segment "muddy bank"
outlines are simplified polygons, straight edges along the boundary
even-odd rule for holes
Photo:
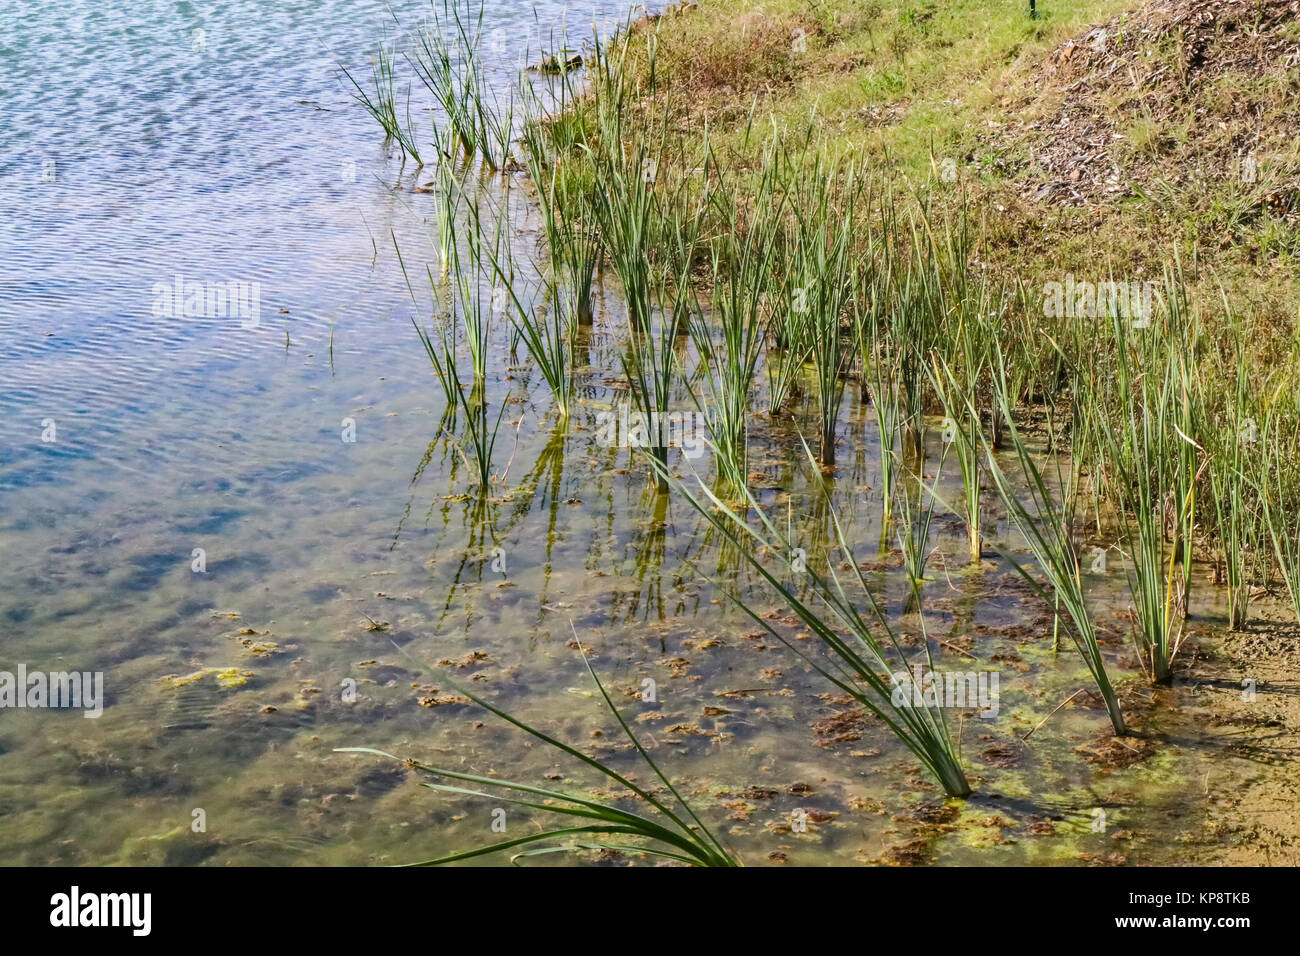
[[[1198,705],[1191,710],[1203,718],[1206,734],[1221,742],[1221,757],[1200,785],[1206,799],[1205,836],[1217,844],[1214,862],[1235,865],[1296,865],[1300,860],[1300,819],[1295,810],[1300,801],[1300,780],[1295,763],[1300,747],[1300,627],[1282,621],[1274,608],[1270,619],[1253,619],[1244,633],[1222,633],[1203,657],[1193,662],[1184,676]]]

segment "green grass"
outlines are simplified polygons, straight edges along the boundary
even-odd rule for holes
[[[1253,317],[1252,352],[1271,363],[1295,326],[1300,241],[1277,202],[1291,194],[1300,171],[1300,141],[1290,134],[1285,90],[1294,87],[1300,68],[1281,59],[1232,68],[1235,29],[1224,27],[1204,53],[1226,53],[1229,66],[1179,83],[1192,40],[1181,30],[1110,30],[1110,51],[1133,59],[1135,81],[1128,81],[1128,60],[1117,65],[1124,84],[1104,76],[1108,62],[1091,74],[1057,70],[1048,60],[1064,43],[1141,6],[1129,0],[1043,0],[1037,20],[1028,18],[1024,4],[979,0],[824,3],[817,0],[702,0],[692,12],[637,27],[643,37],[654,37],[654,85],[675,91],[674,125],[689,136],[705,128],[724,163],[757,171],[764,137],[754,130],[801,139],[812,117],[819,143],[856,156],[879,157],[893,185],[954,205],[975,197],[986,226],[981,261],[1003,278],[1036,286],[1046,277],[1096,272],[1096,251],[1102,247],[1120,275],[1134,275],[1177,243],[1188,266],[1189,295],[1210,301],[1222,283],[1235,310]],[[1043,182],[1066,177],[1068,169],[1047,176],[1038,160],[1062,115],[1076,114],[1064,92],[1084,78],[1084,99],[1103,121],[1157,131],[1158,148],[1115,139],[1112,150],[1121,185],[1133,187],[1075,208],[1025,199]],[[1240,144],[1249,142],[1258,167],[1252,181],[1238,175]],[[647,86],[646,42],[632,46],[631,71]],[[1261,45],[1296,33],[1285,21],[1261,31]],[[1253,29],[1249,4],[1239,10],[1247,36]],[[795,29],[806,35],[802,52],[791,49]],[[935,174],[945,162],[955,175],[951,183]]]

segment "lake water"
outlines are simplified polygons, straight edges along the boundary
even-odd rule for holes
[[[1146,822],[1125,849],[1134,859],[1159,860],[1191,811],[1181,786],[1197,771],[1196,747],[1173,747],[1134,771],[1095,772],[1072,751],[1105,731],[1099,710],[1065,710],[1027,746],[1014,741],[1084,682],[1077,658],[1052,659],[1039,608],[997,563],[965,569],[960,525],[940,520],[935,542],[949,562],[931,585],[936,634],[963,642],[962,669],[997,657],[1005,670],[999,719],[963,731],[968,758],[1002,745],[1016,752],[973,764],[985,783],[954,825],[939,833],[914,814],[942,796],[879,726],[861,722],[775,642],[764,639],[699,572],[748,587],[747,578],[684,502],[656,498],[639,463],[595,441],[594,415],[619,401],[617,289],[604,284],[572,427],[558,428],[540,374],[512,360],[499,330],[488,381],[495,402],[511,399],[498,456],[509,461],[504,495],[484,509],[462,497],[471,482],[453,443],[441,437],[442,395],[410,323],[430,310],[427,278],[414,306],[393,249],[395,238],[414,277],[436,268],[432,174],[402,163],[342,84],[338,64],[362,71],[378,44],[414,27],[429,6],[408,2],[0,3],[0,670],[103,672],[106,702],[101,718],[48,710],[0,710],[0,863],[392,863],[421,859],[489,838],[490,806],[420,790],[392,763],[333,751],[362,744],[474,772],[529,778],[575,771],[473,708],[449,702],[428,665],[459,660],[458,674],[552,733],[620,762],[615,735],[572,645],[574,630],[661,760],[749,861],[782,851],[795,863],[871,862],[919,842],[944,862],[1029,862],[1115,850],[1089,823],[1101,803]],[[488,3],[487,24],[493,75],[502,85],[567,23],[577,39],[622,18],[624,6]],[[880,539],[871,413],[854,398],[844,406],[840,468],[830,488],[857,541]],[[825,529],[795,437],[755,420],[754,484],[771,503],[793,494],[805,523]],[[517,206],[517,247],[536,247],[523,176],[512,174],[484,186]],[[174,288],[196,282],[235,293],[192,310]],[[782,823],[801,806],[837,815],[798,835]],[[875,579],[895,599],[903,593],[901,573],[882,569]],[[649,677],[660,688],[653,708],[630,696]],[[1022,836],[1003,841],[998,814]],[[565,786],[597,786],[577,771]]]

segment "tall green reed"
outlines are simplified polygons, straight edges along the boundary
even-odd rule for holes
[[[473,0],[431,0],[431,26],[417,30],[413,54],[407,57],[417,75],[436,100],[456,141],[467,156],[479,155],[491,169],[502,169],[509,162],[514,131],[515,107],[512,90],[503,108],[485,73],[480,59],[484,13],[483,0],[474,5]]]
[[[371,62],[371,82],[369,90],[364,86],[344,67],[339,67],[353,87],[353,96],[382,128],[387,138],[396,142],[404,155],[409,155],[419,164],[423,164],[409,114],[409,93],[408,89],[405,122],[399,117],[396,88],[393,53],[381,44]]]
[[[1300,510],[1300,489],[1297,485],[1295,461],[1300,460],[1300,432],[1281,406],[1280,395],[1274,395],[1268,403],[1263,430],[1264,456],[1262,474],[1257,480],[1263,521],[1276,563],[1296,619],[1300,624],[1300,521],[1296,518]],[[1283,384],[1278,391],[1289,387]]]
[[[917,470],[907,470],[897,487],[896,504],[899,511],[897,535],[908,586],[908,593],[904,606],[906,612],[918,611],[922,605],[922,593],[926,577],[926,570],[933,552],[930,546],[931,530],[935,508],[939,500],[937,491],[950,446],[945,444],[929,485],[925,484],[924,458],[913,459]]]
[[[882,720],[892,733],[940,783],[949,796],[960,798],[971,793],[943,708],[924,701],[916,705],[910,688],[896,696],[898,688],[889,675],[908,663],[909,656],[865,579],[833,508],[829,509],[835,531],[835,546],[853,572],[871,621],[858,610],[860,601],[850,596],[836,570],[836,562],[827,560],[824,572],[813,562],[792,563],[797,544],[771,520],[747,487],[738,489],[744,500],[738,511],[719,498],[700,480],[698,495],[665,470],[662,475],[773,589],[827,652],[825,656],[807,653],[734,593],[727,594],[744,613],[828,680]],[[933,671],[933,662],[921,620],[924,664]],[[805,455],[815,470],[818,462],[805,443]],[[750,512],[757,516],[757,524],[748,520]]]
[[[900,439],[903,419],[903,398],[895,358],[888,335],[882,329],[883,323],[875,319],[875,310],[869,316],[860,312],[857,336],[863,378],[868,383],[873,414],[876,424],[880,467],[881,533],[880,552],[884,552],[889,541],[895,501],[902,472]]]
[[[1227,591],[1229,631],[1243,628],[1248,620],[1251,595],[1262,555],[1266,552],[1267,536],[1257,478],[1271,465],[1259,455],[1261,425],[1253,391],[1242,326],[1223,295],[1225,323],[1231,342],[1231,378],[1224,402],[1219,376],[1211,369],[1198,370],[1194,380],[1197,385],[1201,427],[1209,459],[1208,475],[1213,524],[1223,582]]]
[[[804,322],[817,388],[817,403],[820,429],[819,460],[824,467],[835,463],[836,428],[845,390],[845,378],[853,361],[852,335],[857,322],[855,311],[863,308],[862,265],[870,257],[858,254],[859,224],[857,210],[862,198],[862,184],[851,164],[841,180],[837,170],[824,166],[819,155],[793,188],[792,208],[798,221],[792,270],[796,277],[796,291],[806,314]]]
[[[1142,667],[1156,684],[1172,680],[1172,662],[1183,640],[1183,618],[1190,582],[1192,535],[1195,523],[1195,491],[1201,472],[1202,449],[1194,442],[1194,389],[1188,349],[1193,349],[1181,287],[1170,273],[1167,277],[1166,319],[1159,323],[1150,316],[1122,315],[1114,308],[1109,318],[1116,359],[1113,371],[1090,365],[1086,388],[1076,399],[1102,410],[1102,419],[1111,426],[1092,429],[1100,473],[1104,476],[1107,496],[1117,510],[1118,533],[1135,608],[1135,638]]]
[[[990,478],[1018,531],[1027,543],[1040,572],[1050,585],[1054,605],[1063,605],[1073,625],[1070,635],[1102,698],[1116,736],[1127,735],[1126,724],[1099,645],[1094,621],[1085,598],[1078,544],[1079,527],[1080,467],[1076,458],[1063,470],[1060,455],[1051,456],[1056,468],[1050,485],[1012,414],[1013,394],[1005,353],[1000,342],[994,340],[989,363],[992,393],[1007,427],[1007,434],[1020,470],[1027,483],[1026,500],[1020,494],[999,462],[991,440],[982,432],[977,432]],[[996,548],[1046,600],[1049,596],[1037,579],[1003,547]],[[973,435],[959,430],[956,436],[959,443],[970,443]],[[1086,433],[1088,425],[1077,420],[1080,430]],[[974,406],[974,396],[967,396],[967,403]]]
[[[724,224],[723,232],[711,242],[711,265],[714,278],[710,314],[696,313],[688,328],[700,359],[698,375],[703,383],[703,406],[710,425],[719,473],[731,487],[740,487],[747,479],[747,424],[754,387],[767,336],[766,317],[763,306],[781,230],[781,217],[784,203],[776,191],[771,164],[759,181],[753,201],[742,206],[737,194],[723,181],[711,198]]]
[[[465,435],[457,440],[457,451],[476,476],[475,494],[481,500],[487,499],[502,478],[493,472],[493,454],[507,405],[503,400],[494,420],[489,413],[485,377],[487,335],[483,289],[458,268],[456,285],[446,313],[437,320],[432,333],[412,315],[412,323],[442,388],[447,404],[444,420],[453,429],[464,415]],[[457,328],[464,325],[475,372],[469,391],[459,380]],[[483,239],[481,235],[470,240],[471,256],[476,262],[475,278],[483,277]],[[417,308],[419,304],[394,235],[394,245],[408,289]],[[438,301],[437,284],[430,272],[429,280],[435,305]],[[475,329],[474,338],[467,334]]]
[[[525,166],[538,193],[538,207],[541,214],[549,252],[553,287],[558,298],[563,281],[568,283],[578,322],[589,323],[592,318],[592,288],[594,276],[602,256],[602,244],[596,220],[595,199],[596,182],[584,160],[593,151],[585,130],[586,102],[565,73],[561,79],[558,102],[549,113],[532,85],[523,84],[523,120],[520,140]]]
[[[667,446],[664,427],[684,371],[677,353],[678,336],[688,333],[699,310],[691,278],[709,195],[693,195],[688,177],[680,173],[684,164],[680,155],[673,156],[668,148],[666,124],[629,147],[626,142],[628,89],[622,67],[628,40],[613,52],[599,49],[590,60],[597,131],[586,149],[599,187],[593,192],[592,213],[605,255],[622,286],[628,338],[620,356],[635,409],[648,425],[651,455],[657,463],[667,466]],[[659,476],[659,490],[668,488]]]
[[[985,284],[981,284],[978,299],[957,304],[956,326],[943,343],[943,352],[936,348],[931,357],[932,365],[927,369],[933,389],[938,396],[945,413],[942,434],[945,443],[950,444],[958,463],[963,485],[962,516],[966,525],[969,561],[979,562],[982,551],[981,494],[982,490],[982,421],[977,399],[985,387],[991,346],[995,339],[993,305]]]
[[[512,326],[512,356],[517,352],[516,339],[523,341],[549,388],[561,420],[568,420],[572,398],[574,337],[576,329],[575,311],[569,299],[552,291],[539,302],[524,289],[524,283],[514,267],[514,255],[510,240],[510,218],[508,200],[488,212],[494,226],[491,241],[485,241],[483,221],[476,207],[470,218],[470,227],[480,231],[480,248],[490,264],[494,275],[491,308],[495,314],[498,308],[507,315]]]

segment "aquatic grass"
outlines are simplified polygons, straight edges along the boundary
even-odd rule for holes
[[[1102,410],[1102,420],[1111,426],[1091,429],[1109,501],[1117,508],[1118,533],[1135,610],[1135,639],[1142,666],[1154,683],[1168,683],[1172,678],[1171,666],[1183,638],[1182,616],[1188,594],[1195,513],[1195,489],[1204,465],[1203,451],[1189,434],[1194,428],[1192,375],[1185,350],[1194,347],[1186,334],[1181,287],[1168,275],[1167,318],[1158,325],[1148,316],[1135,320],[1112,309],[1110,326],[1116,357],[1113,375],[1090,364],[1085,390],[1075,399]],[[1172,542],[1166,533],[1170,526],[1174,532]]]
[[[935,508],[939,500],[937,491],[945,462],[951,445],[945,442],[931,482],[927,487],[923,473],[923,459],[916,459],[917,470],[909,471],[897,488],[897,499],[900,508],[897,535],[908,586],[908,593],[904,606],[905,612],[918,611],[922,605],[922,595],[928,563],[932,553],[929,542]]]
[[[1296,518],[1300,510],[1300,499],[1295,482],[1295,462],[1300,459],[1300,444],[1294,424],[1288,422],[1279,405],[1280,395],[1274,395],[1269,403],[1263,427],[1263,443],[1266,455],[1261,476],[1257,480],[1261,506],[1261,517],[1276,564],[1297,622],[1300,623],[1300,521]],[[1279,393],[1288,386],[1279,386]]]
[[[595,799],[544,787],[425,765],[415,760],[400,760],[403,765],[434,779],[421,785],[441,793],[485,798],[585,822],[542,830],[523,836],[420,862],[413,866],[441,865],[512,850],[511,862],[536,855],[589,851],[639,852],[658,859],[703,867],[733,867],[741,864],[702,820],[639,741],[605,689],[578,641],[583,661],[604,702],[633,748],[667,791],[668,797],[658,796],[599,759],[591,757],[498,708],[478,694],[444,676],[439,679],[482,708],[557,751],[580,762],[629,791],[656,813],[635,813]],[[394,755],[371,748],[340,748],[335,752],[364,753],[399,761]],[[646,841],[638,844],[611,841],[609,836],[621,836]],[[443,778],[471,785],[467,786],[437,782]]]
[[[768,416],[776,417],[786,412],[800,375],[811,353],[811,348],[806,309],[795,310],[796,294],[796,278],[788,270],[775,279],[765,302],[767,309],[765,323],[769,336],[764,365],[768,386]]]
[[[898,379],[897,364],[890,350],[890,343],[879,322],[874,320],[876,313],[873,308],[869,314],[859,314],[858,335],[862,375],[869,388],[873,413],[876,422],[880,468],[881,530],[880,552],[885,552],[893,517],[894,501],[898,491],[901,472],[900,441],[903,416],[903,398]]]
[[[592,210],[602,238],[604,251],[622,286],[623,296],[632,327],[644,333],[650,329],[651,297],[653,232],[655,225],[655,198],[647,177],[652,156],[643,143],[637,146],[629,162],[622,157],[622,144],[618,141],[610,155],[601,155],[597,160],[598,178],[601,188],[597,190]]]
[[[493,291],[490,306],[494,311],[499,308],[506,313],[512,327],[512,355],[516,355],[516,340],[523,340],[549,388],[561,419],[566,421],[570,415],[573,378],[573,347],[575,328],[575,310],[558,294],[549,295],[546,301],[535,305],[525,301],[526,295],[521,292],[522,283],[516,274],[510,240],[510,220],[507,204],[492,206],[488,213],[494,225],[491,241],[486,240],[482,215],[477,205],[471,205],[469,228],[476,231],[479,237],[477,248],[491,267]]]
[[[452,298],[453,316],[460,318],[476,382],[482,382],[485,377],[493,319],[492,294],[502,280],[513,291],[510,278],[501,272],[500,262],[509,241],[502,226],[504,219],[500,216],[495,217],[495,227],[490,235],[484,227],[479,197],[466,197],[467,223],[463,244],[453,239],[451,247],[451,271],[456,295]]]
[[[434,344],[433,336],[421,323],[417,317],[422,307],[412,285],[395,233],[390,230],[390,235],[404,280],[416,311],[410,319],[424,348],[442,388],[446,402],[444,415],[447,422],[453,427],[460,407],[460,386],[457,376],[456,344],[454,328],[450,328],[446,323],[439,323],[435,331],[438,337],[438,345]],[[429,279],[435,313],[438,305],[437,286],[430,272]]]
[[[524,164],[538,193],[537,205],[541,214],[551,266],[551,280],[555,296],[561,297],[561,282],[567,277],[577,320],[582,324],[592,321],[592,286],[603,252],[592,193],[596,187],[589,168],[573,162],[561,161],[536,94],[531,87],[525,87],[525,112],[522,137]],[[561,109],[575,109],[562,100]],[[578,144],[572,143],[567,149],[575,149]]]
[[[963,495],[961,514],[967,531],[969,561],[979,562],[982,551],[981,495],[982,487],[982,419],[977,403],[988,369],[989,351],[995,336],[991,320],[991,305],[986,286],[982,284],[978,300],[959,304],[956,325],[942,352],[937,347],[931,356],[931,365],[927,367],[930,382],[944,409],[943,436],[945,443],[952,447],[962,477]],[[956,440],[960,431],[962,440]]]
[[[447,122],[450,133],[465,154],[472,155],[476,150],[476,140],[472,127],[472,109],[467,99],[465,86],[459,82],[453,49],[444,32],[434,3],[433,8],[434,29],[422,28],[415,32],[416,46],[408,59],[417,75],[432,94]],[[444,14],[450,13],[449,4],[444,0]]]
[[[823,167],[819,157],[801,177],[804,188],[797,188],[792,207],[798,220],[794,270],[799,284],[797,291],[806,312],[806,332],[816,381],[819,422],[819,461],[824,467],[834,464],[836,428],[845,390],[844,380],[854,357],[849,337],[856,322],[852,312],[861,306],[861,265],[867,258],[856,253],[859,223],[856,212],[862,197],[862,185],[850,164],[837,195],[832,195],[837,176],[836,170]]]
[[[537,365],[552,394],[556,409],[563,421],[568,419],[572,405],[572,389],[574,377],[573,354],[576,309],[557,296],[552,296],[549,301],[530,309],[523,301],[514,283],[508,280],[503,272],[499,272],[513,328],[526,345],[530,355]]]
[[[593,320],[592,294],[595,275],[603,255],[601,236],[597,226],[594,206],[586,182],[574,183],[579,178],[565,165],[553,167],[551,195],[560,207],[560,213],[553,217],[547,241],[552,251],[553,276],[566,278],[573,314],[578,322],[588,324]],[[557,280],[555,293],[558,299],[562,294]]]
[[[409,112],[409,91],[406,119],[404,123],[398,113],[393,54],[381,44],[371,60],[371,86],[369,90],[360,83],[346,67],[339,67],[353,87],[353,96],[382,128],[387,138],[397,143],[404,156],[409,154],[418,164],[423,165],[416,139],[411,126]]]
[[[590,210],[606,256],[622,287],[627,336],[620,358],[633,404],[648,426],[651,456],[666,467],[667,445],[661,425],[666,421],[684,369],[677,353],[678,337],[692,329],[692,317],[698,310],[691,272],[700,243],[700,229],[708,197],[690,197],[685,176],[671,182],[667,177],[669,152],[665,139],[639,138],[628,156],[625,152],[626,81],[620,64],[627,45],[618,56],[598,48],[591,61],[598,133],[584,151],[597,177]]]
[[[1264,505],[1257,489],[1257,475],[1265,473],[1271,462],[1261,462],[1258,450],[1261,436],[1255,399],[1250,386],[1251,374],[1244,344],[1244,333],[1224,293],[1223,297],[1225,323],[1232,341],[1232,378],[1228,402],[1221,415],[1216,414],[1218,404],[1214,399],[1222,390],[1210,386],[1219,384],[1218,377],[1199,371],[1194,380],[1198,388],[1198,405],[1209,459],[1208,476],[1214,528],[1228,604],[1228,630],[1240,630],[1247,623],[1252,587],[1268,535],[1262,512]]]
[[[901,644],[856,561],[834,508],[827,508],[835,531],[835,542],[845,563],[852,568],[871,618],[870,624],[843,586],[834,561],[827,560],[824,573],[815,562],[801,562],[795,571],[796,542],[772,521],[747,487],[740,488],[741,510],[732,509],[697,478],[699,495],[664,470],[663,477],[730,544],[782,599],[827,652],[826,657],[807,653],[730,589],[724,589],[731,600],[757,624],[833,684],[883,721],[894,735],[939,782],[949,797],[967,797],[971,790],[942,708],[923,702],[916,705],[910,687],[899,688],[889,676],[908,663],[908,651]],[[933,664],[922,618],[922,651],[926,665],[933,671]],[[805,442],[803,448],[809,464],[816,470],[818,461]],[[802,595],[805,589],[816,598],[816,610]],[[746,518],[751,511],[758,517],[757,527]]]
[[[907,259],[898,267],[887,272],[894,284],[889,299],[891,314],[890,329],[898,359],[898,378],[902,390],[904,414],[902,432],[905,457],[918,458],[923,454],[923,417],[929,380],[928,363],[945,325],[946,303],[942,258],[945,251],[935,240],[927,222],[919,212],[915,213],[907,234],[901,231],[892,198],[887,197],[883,212],[885,225],[884,234],[894,242],[906,245]]]
[[[443,318],[432,335],[413,314],[411,321],[442,388],[446,401],[443,428],[455,429],[462,414],[465,421],[465,436],[455,440],[458,453],[476,475],[475,494],[481,500],[486,499],[499,481],[492,468],[494,450],[507,405],[503,400],[494,421],[489,415],[484,377],[476,374],[469,392],[459,380],[456,313],[465,308],[463,298],[460,305],[453,298],[449,314]],[[418,311],[419,305],[395,236],[393,240],[399,263],[410,294]],[[471,290],[467,282],[458,286],[462,296],[472,295],[470,308],[481,308],[478,289]],[[435,305],[438,301],[436,284],[430,272],[429,279]],[[464,451],[468,445],[472,458]]]
[[[1055,464],[1054,488],[1050,487],[1011,411],[1013,399],[1005,353],[1000,342],[994,340],[989,364],[993,394],[1007,427],[1007,433],[1020,470],[1027,483],[1027,502],[1023,500],[1000,464],[990,438],[978,431],[988,473],[1013,523],[1027,543],[1040,572],[1050,585],[1052,603],[1059,609],[1062,604],[1074,626],[1069,634],[1105,705],[1115,735],[1127,736],[1126,724],[1099,645],[1094,621],[1085,598],[1077,542],[1078,527],[1079,469],[1077,461],[1072,461],[1063,475],[1060,455],[1051,456]],[[1037,579],[1007,549],[993,546],[1045,600],[1050,597]],[[961,430],[956,435],[958,442],[970,442],[973,435]],[[973,396],[967,396],[968,405],[974,405]]]
[[[426,27],[416,31],[414,53],[407,58],[420,79],[436,100],[456,141],[467,156],[479,155],[490,169],[502,169],[508,164],[514,132],[515,105],[512,91],[503,109],[485,74],[480,61],[484,8],[482,0],[476,5],[469,0],[442,0],[440,15],[437,0],[431,0],[432,30]]]
[[[776,181],[771,164],[761,178],[747,216],[729,182],[721,180],[710,200],[724,222],[723,233],[711,241],[711,270],[714,277],[709,315],[696,312],[688,328],[700,359],[698,375],[703,384],[702,406],[708,418],[719,472],[731,486],[741,486],[747,479],[747,424],[753,392],[768,333],[763,304],[780,233],[784,200],[776,194]],[[689,251],[684,247],[676,259],[689,259]],[[698,217],[688,225],[692,232],[698,230]]]
[[[663,425],[667,422],[677,384],[684,380],[684,371],[678,353],[679,331],[692,323],[693,294],[688,270],[680,270],[675,276],[657,272],[650,277],[659,291],[658,298],[665,304],[658,311],[658,322],[651,315],[648,327],[641,327],[628,309],[627,339],[620,357],[632,401],[644,424],[639,438],[628,436],[633,445],[647,448],[656,465],[653,471],[659,493],[668,491],[663,476],[667,469],[668,437]]]
[[[435,208],[440,275],[444,280],[449,277],[456,254],[462,201],[465,191],[463,184],[463,170],[456,165],[449,131],[435,131],[434,142],[440,158],[436,165],[437,202]]]

